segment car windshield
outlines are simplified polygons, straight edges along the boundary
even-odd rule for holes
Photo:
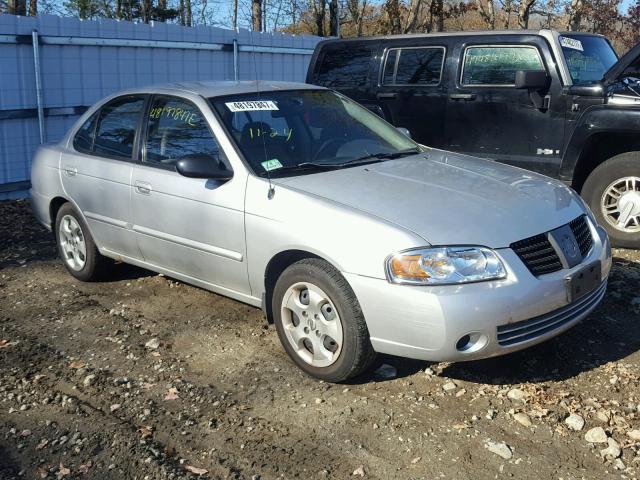
[[[601,81],[604,75],[618,60],[617,55],[609,43],[605,38],[597,36],[568,34],[559,36],[559,41],[574,85],[588,85]]]
[[[249,164],[256,174],[300,174],[323,168],[342,168],[371,161],[380,161],[420,152],[421,147],[405,135],[373,113],[344,96],[328,90],[291,90],[287,91],[265,92],[211,98],[210,101]]]

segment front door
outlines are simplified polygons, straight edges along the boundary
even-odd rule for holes
[[[448,98],[445,135],[449,149],[493,159],[553,176],[558,175],[564,134],[566,100],[561,94],[561,85],[556,69],[546,63],[544,59],[549,57],[548,46],[540,39],[530,44],[488,43],[462,45],[456,54],[460,58],[458,74],[451,79]],[[540,93],[542,97],[547,97],[544,108],[536,108],[528,91],[515,88],[515,75],[517,70],[546,70],[551,80],[549,89]]]
[[[144,109],[145,96],[137,95],[128,95],[110,101],[92,115],[76,133],[72,141],[72,148],[67,149],[61,156],[61,176],[65,191],[81,211],[88,224],[90,232],[101,249],[105,249],[114,256],[118,255],[136,258],[140,258],[135,236],[131,228],[131,178],[133,167],[132,162],[137,126]]]
[[[387,120],[397,127],[403,127],[408,129],[413,139],[422,144],[434,147],[444,147],[443,138],[443,130],[446,105],[446,87],[443,81],[443,68],[446,51],[444,44],[415,47],[411,46],[388,48],[383,55],[383,67],[376,96],[378,102]]]
[[[143,125],[143,133],[141,162],[134,167],[132,202],[134,229],[145,262],[229,292],[249,293],[244,232],[244,197],[246,177],[237,171],[233,178],[227,182],[183,177],[175,171],[175,163],[182,157],[191,155],[206,156],[213,162],[223,162],[230,168],[199,107],[188,100],[171,96],[155,95],[152,100]]]

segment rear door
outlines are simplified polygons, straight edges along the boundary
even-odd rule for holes
[[[561,93],[561,82],[547,44],[540,36],[522,36],[507,38],[503,36],[474,36],[469,42],[459,45],[454,53],[459,63],[458,73],[450,79],[445,128],[446,140],[449,149],[493,159],[554,176],[558,174],[565,127],[566,99]],[[515,88],[515,75],[517,70],[538,70],[545,69],[551,79],[550,88],[541,95],[547,96],[548,108],[535,108],[528,91]]]
[[[447,97],[447,90],[443,78],[443,70],[447,49],[445,43],[437,43],[415,46],[415,40],[409,44],[404,42],[385,49],[381,61],[381,65],[376,94],[376,98],[388,121],[397,127],[403,127],[408,129],[413,139],[423,144],[436,147],[443,147],[443,131]]]
[[[110,101],[92,115],[76,133],[67,150],[61,156],[61,171],[62,181],[65,191],[81,211],[98,246],[115,254],[136,258],[141,258],[131,226],[131,212],[130,195],[133,154],[135,149],[137,128],[143,112],[146,99],[145,95],[126,95]]]

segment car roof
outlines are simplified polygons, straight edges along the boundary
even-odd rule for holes
[[[553,32],[553,30],[545,29],[525,29],[523,30],[476,30],[441,32],[423,33],[384,35],[364,37],[355,37],[340,39],[326,39],[320,43],[325,43],[379,40],[387,40],[407,38],[423,38],[446,37],[463,37],[486,36],[496,36],[507,35],[514,36],[541,35]],[[571,32],[557,31],[562,35],[601,36],[603,35],[585,32]]]
[[[182,82],[160,84],[130,89],[118,93],[117,95],[130,94],[151,93],[177,94],[188,93],[200,95],[206,98],[241,94],[270,92],[286,90],[317,89],[325,89],[322,87],[301,83],[294,82],[268,81],[204,81]]]

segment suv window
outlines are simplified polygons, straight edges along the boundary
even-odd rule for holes
[[[145,141],[145,147],[144,162],[161,166],[173,167],[180,158],[187,156],[204,156],[211,157],[212,161],[220,161],[220,149],[199,109],[188,101],[172,97],[155,96],[148,114],[147,133]]]
[[[413,48],[392,49],[388,50],[383,77],[383,84],[387,85],[391,84],[396,85],[436,85],[440,83],[445,48],[441,47],[411,47]]]
[[[372,55],[371,47],[365,46],[354,46],[347,48],[347,45],[324,49],[320,65],[317,67],[315,83],[323,86],[332,87],[358,87],[367,85],[369,81],[370,62]]]
[[[98,118],[93,148],[93,153],[109,157],[130,160],[132,156],[135,137],[137,126],[144,103],[144,97],[125,97],[117,99],[102,107]]]
[[[530,46],[513,46],[479,46],[467,47],[465,53],[461,81],[461,85],[514,86],[516,70],[545,70],[537,48]]]

